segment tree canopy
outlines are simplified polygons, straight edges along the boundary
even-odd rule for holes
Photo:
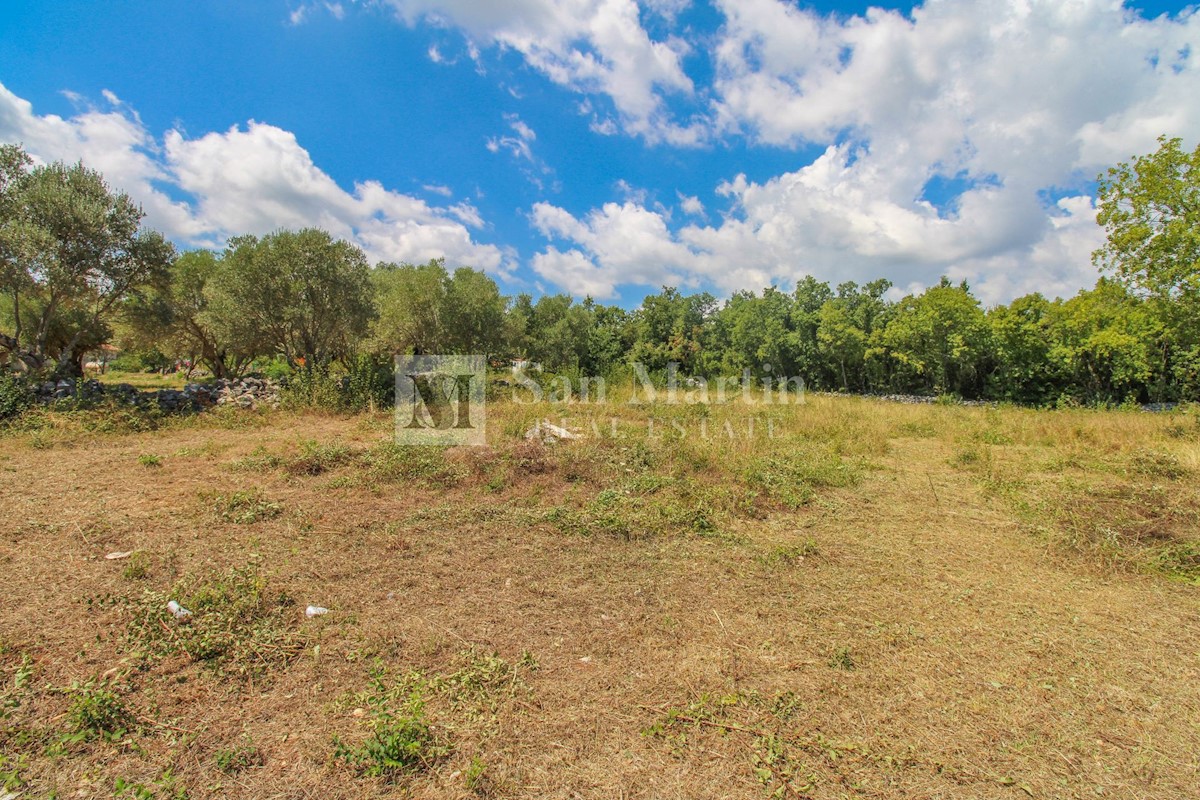
[[[30,168],[31,160],[19,147],[4,146],[0,151],[0,289],[6,300],[0,344],[12,358],[30,368],[41,368],[52,358],[59,374],[79,374],[83,348],[105,340],[112,334],[108,326],[119,305],[161,276],[173,257],[174,247],[157,232],[140,227],[144,212],[125,193],[111,191],[100,174],[80,164],[68,165],[58,163]]]
[[[506,297],[489,274],[463,265],[451,270],[441,258],[420,265],[383,263],[371,268],[362,250],[317,228],[233,237],[223,252],[199,250],[176,255],[160,235],[141,226],[142,212],[126,195],[109,190],[100,175],[80,164],[35,166],[19,147],[0,147],[0,358],[23,369],[77,369],[84,350],[115,338],[125,347],[199,364],[217,377],[239,374],[260,359],[279,358],[289,366],[385,373],[393,353],[486,353],[495,361],[535,361],[545,374],[621,376],[636,362],[652,374],[713,377],[748,374],[755,379],[801,378],[809,388],[837,391],[939,393],[1038,404],[1200,399],[1200,148],[1188,154],[1178,139],[1163,139],[1157,152],[1117,165],[1100,178],[1098,220],[1109,236],[1092,259],[1109,276],[1071,298],[1050,300],[1036,293],[985,309],[966,283],[942,282],[904,297],[887,280],[831,285],[806,275],[792,287],[737,292],[727,299],[665,287],[630,310],[564,294]]]

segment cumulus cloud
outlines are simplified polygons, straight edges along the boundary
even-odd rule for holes
[[[537,274],[544,277],[578,297],[590,296],[599,299],[608,299],[615,294],[614,276],[609,272],[598,267],[592,259],[577,249],[562,252],[552,246],[535,255],[532,262],[532,267]]]
[[[1090,180],[1107,165],[1153,149],[1160,133],[1200,140],[1200,13],[1145,20],[1115,0],[928,0],[908,14],[874,8],[859,16],[826,15],[779,0],[715,0],[725,20],[710,53],[716,68],[708,123],[716,136],[743,137],[756,148],[823,147],[814,162],[758,183],[735,175],[714,189],[730,208],[718,225],[687,224],[670,230],[665,215],[639,206],[619,206],[621,217],[655,216],[622,251],[605,239],[610,206],[557,222],[560,234],[577,225],[584,230],[568,238],[617,284],[646,281],[645,264],[666,252],[688,256],[665,264],[689,278],[730,290],[791,282],[807,273],[832,281],[890,276],[898,285],[925,285],[943,274],[969,279],[986,300],[999,301],[1028,290],[1069,293],[1096,280],[1088,255],[1101,239],[1088,193]],[[937,182],[957,185],[949,197],[934,198]],[[681,196],[684,213],[700,206]]]
[[[679,197],[680,207],[685,214],[702,218],[706,216],[704,204],[697,196],[686,196],[678,192]]]
[[[185,246],[218,247],[230,236],[245,233],[264,234],[281,228],[320,227],[360,245],[373,260],[421,262],[437,257],[507,275],[514,265],[513,252],[474,241],[468,227],[485,227],[477,209],[467,201],[447,208],[433,207],[421,199],[390,190],[375,181],[361,182],[348,192],[321,170],[291,132],[258,122],[192,138],[177,130],[168,131],[159,142],[110,92],[105,94],[109,109],[87,109],[70,118],[36,114],[30,104],[0,85],[0,142],[20,142],[41,161],[81,161],[104,174],[110,185],[125,190],[146,209],[147,223]]]
[[[1048,214],[1036,200],[990,188],[969,193],[957,215],[945,218],[929,203],[899,204],[874,193],[871,174],[859,174],[850,146],[831,147],[810,166],[758,184],[740,176],[717,187],[733,208],[718,224],[689,223],[672,232],[665,214],[634,203],[610,203],[579,218],[559,207],[544,203],[533,206],[532,223],[545,238],[577,249],[587,256],[593,270],[564,270],[560,280],[547,270],[538,273],[570,291],[582,273],[589,284],[713,286],[724,292],[792,284],[807,274],[835,283],[847,280],[863,282],[885,275],[902,286],[928,285],[944,274],[969,281],[986,301],[1000,301],[1028,291],[1069,294],[1096,279],[1087,255],[1101,240],[1090,196],[1062,198]]]
[[[204,225],[194,218],[187,204],[172,199],[157,186],[169,180],[169,174],[161,161],[157,142],[145,129],[135,115],[128,113],[114,93],[105,92],[105,108],[92,107],[76,95],[67,94],[68,98],[83,108],[75,116],[65,119],[56,115],[37,115],[29,102],[17,96],[0,83],[0,141],[8,143],[24,143],[29,153],[42,163],[57,161],[74,162],[80,160],[103,173],[110,184],[126,191],[144,206],[150,224],[175,236],[188,241],[202,238],[205,232]]]
[[[538,203],[532,208],[531,219],[536,229],[548,238],[566,241],[575,246],[569,263],[552,247],[535,257],[535,271],[571,292],[592,294],[596,298],[612,297],[616,286],[620,284],[697,286],[696,254],[685,244],[675,239],[669,231],[663,215],[633,202],[620,203],[608,203],[579,220],[564,209],[548,203]],[[551,265],[565,267],[557,277]],[[584,269],[585,261],[599,269]]]

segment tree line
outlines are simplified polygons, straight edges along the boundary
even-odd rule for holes
[[[219,377],[237,376],[269,359],[297,374],[385,376],[394,353],[486,353],[499,365],[516,359],[538,365],[544,375],[622,377],[635,362],[660,375],[675,363],[680,375],[801,377],[809,388],[851,392],[941,394],[1033,404],[1195,400],[1200,398],[1200,153],[1183,151],[1180,140],[1161,138],[1158,151],[1112,167],[1099,181],[1098,220],[1109,236],[1093,259],[1104,274],[1093,287],[1065,300],[1032,294],[986,309],[965,283],[941,283],[896,300],[888,280],[833,285],[806,276],[791,290],[740,291],[727,299],[665,287],[631,311],[564,294],[506,297],[486,273],[466,267],[449,270],[441,259],[424,264],[371,264],[360,249],[317,228],[232,238],[220,253],[200,249],[179,253],[161,235],[141,226],[142,212],[127,195],[109,190],[101,175],[80,164],[35,166],[19,146],[0,147],[0,359],[13,371],[79,376],[85,351],[112,341],[145,360],[187,360]]]

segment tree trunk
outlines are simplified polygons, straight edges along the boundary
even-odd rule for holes
[[[54,374],[55,379],[62,380],[68,380],[80,378],[83,374],[82,365],[82,354],[77,355],[75,350],[82,332],[77,332],[59,354],[56,363]]]

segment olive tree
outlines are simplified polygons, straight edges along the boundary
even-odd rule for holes
[[[207,306],[204,316],[214,336],[240,352],[283,356],[290,365],[322,366],[353,354],[367,333],[375,313],[370,272],[362,250],[317,228],[297,231],[281,231],[259,238],[250,234],[232,239],[224,256],[222,268],[216,271],[206,288]]]
[[[0,348],[7,350],[11,358],[28,368],[41,369],[52,359],[60,376],[79,375],[83,348],[94,343],[124,300],[143,289],[167,268],[175,249],[159,233],[142,227],[143,211],[127,194],[109,189],[101,175],[79,163],[69,166],[58,162],[30,169],[30,158],[19,148],[8,146],[0,150],[0,292],[6,299],[4,330],[0,330]]]

